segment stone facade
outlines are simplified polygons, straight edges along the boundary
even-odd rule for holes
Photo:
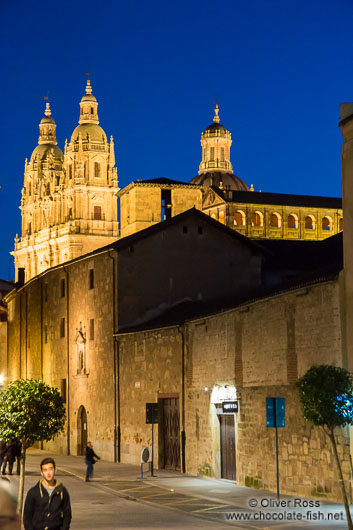
[[[236,457],[236,478],[238,483],[276,491],[275,437],[274,430],[266,427],[266,396],[286,397],[286,427],[279,430],[280,488],[282,493],[340,500],[341,493],[329,440],[323,432],[303,420],[297,393],[293,383],[313,364],[342,364],[340,328],[339,280],[331,280],[244,306],[240,308],[176,326],[118,335],[121,408],[121,458],[123,462],[138,463],[142,446],[151,444],[151,427],[144,422],[144,403],[162,401],[165,396],[180,396],[180,430],[185,432],[186,441],[184,454],[180,456],[188,473],[221,477],[220,425],[219,416],[222,399],[216,389],[233,388],[238,398],[239,410],[235,415]],[[339,435],[340,452],[347,481],[350,477],[349,455],[346,434],[343,429]],[[161,424],[155,438],[155,452],[158,464],[162,460],[163,434]]]

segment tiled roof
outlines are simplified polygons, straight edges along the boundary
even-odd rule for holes
[[[253,204],[287,206],[300,207],[317,208],[342,209],[342,199],[337,197],[329,197],[302,195],[293,195],[289,194],[248,191],[239,191],[225,190],[212,186],[211,188],[224,200],[227,202],[233,202],[243,204]]]

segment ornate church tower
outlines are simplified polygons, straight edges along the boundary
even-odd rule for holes
[[[248,191],[250,187],[238,177],[234,175],[232,165],[230,161],[231,133],[220,122],[218,105],[215,104],[213,123],[203,131],[201,136],[202,158],[199,168],[199,174],[190,181],[190,183],[205,186],[209,186],[213,185],[225,188]]]
[[[99,125],[97,110],[98,104],[88,79],[85,96],[81,99],[79,124],[74,131],[70,142],[65,144],[65,155],[57,145],[56,134],[56,126],[51,114],[49,103],[46,104],[45,116],[40,123],[40,133],[38,145],[33,152],[29,163],[25,163],[24,187],[22,191],[21,209],[22,215],[22,236],[20,240],[16,235],[14,252],[16,273],[18,279],[18,268],[25,268],[25,277],[26,281],[48,268],[62,263],[89,252],[116,240],[119,235],[117,216],[117,202],[118,182],[115,164],[114,145],[112,137],[109,144],[105,132]]]

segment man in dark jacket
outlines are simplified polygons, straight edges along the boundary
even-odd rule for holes
[[[87,468],[85,481],[88,482],[93,476],[93,466],[96,461],[95,458],[99,461],[100,457],[96,455],[93,449],[93,446],[91,442],[88,442],[87,445],[85,452],[85,461]]]
[[[2,474],[5,475],[6,473],[6,467],[8,470],[8,474],[12,475],[13,466],[15,459],[16,446],[16,442],[15,440],[11,440],[6,446],[5,457],[3,464],[2,470]]]
[[[70,498],[67,490],[61,483],[57,483],[55,479],[55,461],[51,458],[46,458],[41,463],[41,474],[43,478],[33,487],[28,491],[24,507],[23,520],[25,530],[69,530],[71,521],[71,511]]]

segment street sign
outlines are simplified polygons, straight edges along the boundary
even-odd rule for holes
[[[153,424],[158,423],[159,419],[158,401],[157,403],[146,403],[146,424]]]
[[[234,413],[238,412],[238,401],[223,401],[222,404],[222,412],[225,413]]]
[[[285,398],[271,397],[266,397],[266,423],[267,427],[271,428],[275,428],[276,450],[276,464],[277,486],[277,497],[279,500],[279,462],[278,439],[278,428],[285,428]]]
[[[266,426],[270,428],[275,428],[273,427],[281,428],[285,428],[285,398],[278,398],[266,397]]]

